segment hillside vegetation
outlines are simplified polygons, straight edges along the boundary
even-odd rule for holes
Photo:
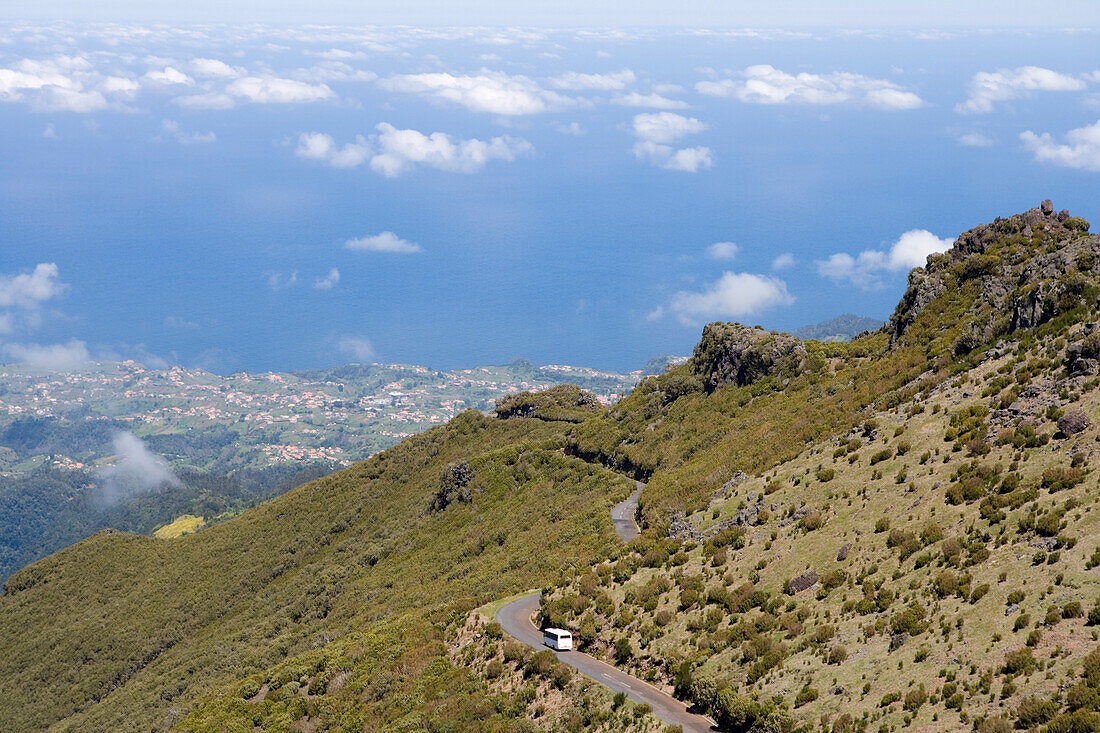
[[[105,532],[13,574],[0,600],[0,715],[17,730],[378,730],[653,729],[652,718],[559,669],[550,658],[511,647],[477,607],[531,587],[544,587],[543,620],[573,628],[585,648],[689,700],[730,731],[1007,730],[1047,727],[1053,733],[1100,728],[1100,654],[1097,649],[1096,474],[1090,468],[1100,413],[1099,238],[1087,235],[1088,222],[1045,206],[965,232],[952,249],[916,271],[889,324],[849,343],[823,343],[734,324],[709,324],[691,359],[645,381],[611,409],[568,386],[508,399],[491,418],[471,411],[361,463],[202,531],[166,541]],[[632,492],[629,476],[649,481],[641,499],[642,536],[625,547],[613,534],[607,510]]]

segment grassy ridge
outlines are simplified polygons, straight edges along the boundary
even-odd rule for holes
[[[615,541],[607,509],[631,492],[629,481],[562,453],[556,425],[533,421],[504,422],[469,413],[347,470],[303,486],[240,517],[170,542],[116,533],[102,533],[12,575],[0,603],[0,710],[18,729],[139,730],[162,725],[187,712],[196,697],[385,617],[400,617],[411,610],[445,613],[448,607],[466,608],[546,581],[575,558],[602,551]],[[472,500],[433,514],[428,510],[447,465],[466,459],[473,471]]]

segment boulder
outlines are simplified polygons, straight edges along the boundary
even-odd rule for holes
[[[1077,434],[1087,429],[1091,424],[1090,420],[1083,412],[1077,411],[1070,411],[1057,420],[1058,429],[1063,433],[1068,436]]]
[[[1053,206],[1052,201],[1048,199],[1049,200],[1044,200],[1041,204],[1041,209],[1043,214],[1048,216],[1053,213]]]
[[[811,587],[818,582],[818,574],[812,569],[794,578],[789,581],[789,588],[792,593],[798,593]]]

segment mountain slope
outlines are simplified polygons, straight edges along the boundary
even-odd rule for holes
[[[1043,207],[974,229],[914,273],[888,328],[848,343],[820,343],[734,324],[708,324],[691,360],[652,377],[610,409],[568,386],[507,400],[493,419],[472,413],[201,533],[167,541],[103,533],[12,575],[0,603],[0,712],[19,729],[140,730],[176,725],[188,731],[366,729],[622,728],[626,723],[556,676],[552,667],[514,650],[470,610],[493,599],[543,585],[547,621],[571,625],[584,644],[710,710],[730,730],[787,730],[826,723],[831,731],[891,729],[953,730],[983,721],[987,733],[1072,715],[1088,724],[1100,698],[1088,613],[1100,588],[1092,576],[1096,474],[1087,471],[1097,413],[1098,314],[1100,238],[1087,235],[1088,223]],[[649,480],[640,500],[644,534],[625,549],[613,535],[607,509],[632,492],[625,475]],[[1081,693],[1051,698],[1060,683]]]
[[[471,606],[543,582],[573,557],[583,557],[615,542],[608,514],[610,505],[632,493],[631,482],[555,449],[555,425],[500,421],[471,412],[347,470],[303,486],[240,517],[179,539],[164,540],[105,532],[13,574],[0,601],[0,710],[16,729],[141,730],[169,723],[192,705],[196,696],[383,618],[399,619],[409,612]],[[468,502],[460,496],[444,509],[438,506],[451,482],[449,464],[462,461],[469,467]],[[403,623],[425,627],[423,616]]]
[[[860,339],[837,361],[814,364],[814,346],[745,327],[711,325],[680,380],[695,380],[660,418],[657,430],[702,446],[667,468],[669,449],[657,455],[650,499],[651,529],[631,550],[588,567],[544,597],[544,622],[574,629],[592,651],[667,684],[733,730],[787,730],[825,720],[831,730],[1005,730],[1050,724],[1051,731],[1100,730],[1100,658],[1094,625],[1100,622],[1097,476],[1089,467],[1098,453],[1100,327],[1096,325],[1100,238],[1085,235],[1085,221],[1036,209],[965,233],[951,250],[915,272],[886,333]],[[699,413],[723,414],[728,431],[752,430],[760,411],[796,422],[771,422],[772,436],[754,432],[771,456],[734,434],[700,437]],[[812,426],[799,427],[793,402],[808,395]],[[861,411],[843,411],[864,404],[863,389],[878,384]],[[637,390],[661,395],[671,383]],[[893,388],[880,374],[902,375]]]

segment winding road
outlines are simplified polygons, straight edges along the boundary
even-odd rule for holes
[[[611,516],[615,529],[622,539],[628,542],[637,537],[640,531],[635,519],[637,513],[640,494],[645,487],[645,483],[635,480],[636,491],[624,501],[612,508]]]
[[[649,704],[655,716],[668,724],[680,726],[685,733],[704,733],[713,729],[709,719],[688,712],[686,705],[651,685],[591,656],[578,651],[554,652],[558,660],[616,692],[622,692],[635,702]],[[542,632],[532,623],[532,619],[539,609],[540,593],[531,593],[503,606],[495,613],[495,619],[507,633],[522,642],[537,649],[542,649]]]
[[[558,660],[617,693],[621,692],[634,702],[649,704],[655,716],[668,724],[680,726],[685,733],[704,733],[712,730],[712,722],[705,717],[689,713],[685,704],[644,681],[630,675],[615,667],[579,651],[555,652]],[[536,592],[507,603],[496,611],[495,619],[507,633],[516,639],[536,649],[542,649],[543,632],[532,622],[540,607],[540,593]],[[611,517],[616,530],[624,541],[630,541],[639,535],[639,529],[635,520],[640,493],[646,487],[642,481],[636,481],[637,489],[631,496],[611,510]]]

